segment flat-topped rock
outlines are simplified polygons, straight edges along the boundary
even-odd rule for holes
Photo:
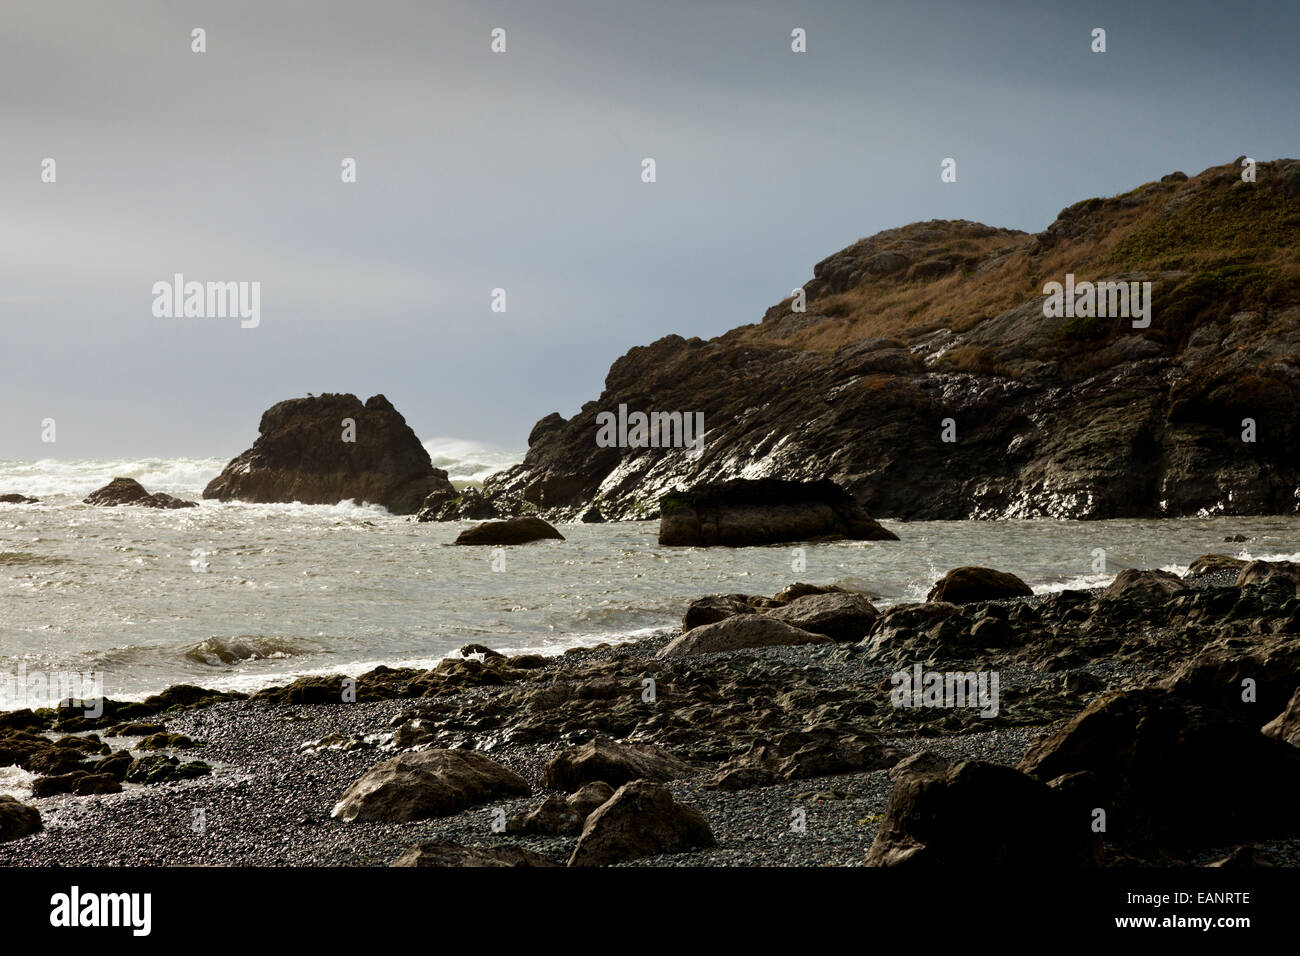
[[[800,481],[766,478],[735,480],[698,486],[690,491],[670,492],[660,499],[659,544],[674,546],[755,546],[807,540],[898,540],[896,536],[870,517],[843,488],[828,480]]]
[[[565,537],[546,521],[535,517],[522,517],[496,521],[491,521],[476,525],[460,533],[453,543],[457,545],[514,545],[549,539],[565,541]]]
[[[455,492],[444,470],[434,468],[425,448],[397,410],[382,394],[362,402],[352,394],[327,394],[279,402],[262,414],[258,437],[251,448],[232,460],[203,491],[203,498],[264,503],[336,504],[346,500],[382,505],[395,514],[414,514],[434,491]]]

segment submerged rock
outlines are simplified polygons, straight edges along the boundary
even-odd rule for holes
[[[660,501],[659,544],[671,546],[755,546],[816,539],[898,540],[897,536],[875,522],[847,492],[831,481],[794,481],[769,478],[755,480],[741,479],[699,486],[691,491],[665,494]]]
[[[82,501],[86,504],[109,507],[124,505],[131,505],[164,509],[175,509],[197,507],[197,503],[183,500],[161,493],[150,494],[138,481],[130,478],[116,477],[107,485],[93,492]]]
[[[9,504],[28,504],[39,503],[39,498],[27,497],[21,494],[4,494],[0,496],[0,503]]]
[[[435,490],[454,491],[445,471],[434,468],[426,450],[400,414],[383,395],[375,395],[364,403],[352,394],[327,394],[279,402],[262,415],[258,437],[251,448],[232,460],[204,490],[203,498],[255,502],[300,502],[306,504],[335,504],[349,499],[383,506],[395,514],[414,514]]]

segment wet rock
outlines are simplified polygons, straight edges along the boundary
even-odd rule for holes
[[[116,477],[107,485],[93,492],[82,501],[86,504],[109,507],[124,505],[142,506],[163,509],[175,509],[197,507],[197,503],[186,501],[161,493],[150,494],[135,479]]]
[[[472,527],[460,533],[453,543],[457,545],[489,545],[494,546],[517,545],[545,539],[566,540],[552,525],[537,517],[522,517],[488,522]]]
[[[413,753],[405,753],[379,763],[364,774],[347,789],[330,814],[333,818],[347,822],[356,821],[404,822],[449,815],[495,798],[526,795],[530,790],[528,784],[517,774],[483,755],[471,751],[434,749]]]
[[[72,792],[79,796],[102,795],[122,792],[122,787],[119,781],[114,775],[107,773],[90,773],[82,776],[76,782]]]
[[[711,829],[703,816],[692,808],[678,803],[667,789],[645,780],[636,780],[620,787],[608,801],[591,813],[587,819],[578,842],[569,860],[569,866],[599,866],[653,855],[677,853],[716,845]]]
[[[847,593],[844,589],[833,585],[825,586],[797,582],[786,587],[773,596],[772,600],[777,604],[784,605],[803,597],[810,595],[815,595],[839,593]]]
[[[932,761],[918,766],[912,773],[901,773],[889,797],[879,831],[866,856],[866,865],[938,868],[970,866],[977,862],[980,868],[1089,865],[1099,862],[1099,847],[1088,826],[1088,819],[1077,814],[1068,798],[1015,769],[977,761],[963,761],[944,769]]]
[[[538,854],[522,848],[508,846],[470,847],[447,841],[426,841],[408,848],[391,863],[391,867],[551,867],[556,865]]]
[[[1179,576],[1162,570],[1149,570],[1125,569],[1118,574],[1115,579],[1103,592],[1102,597],[1108,599],[1134,596],[1144,599],[1162,600],[1187,586]]]
[[[838,642],[859,641],[868,633],[880,614],[872,603],[860,595],[845,593],[807,594],[792,600],[781,608],[764,612],[768,616],[812,633],[824,635]]]
[[[376,394],[364,403],[352,394],[326,394],[280,402],[262,414],[258,437],[251,448],[232,460],[202,493],[206,499],[315,504],[335,504],[348,499],[383,506],[395,514],[414,514],[435,490],[454,491],[445,471],[434,468],[425,447],[385,396]]]
[[[1192,579],[1210,575],[1231,575],[1233,581],[1248,562],[1242,559],[1220,554],[1204,554],[1191,561],[1185,578]]]
[[[671,753],[653,745],[634,743],[620,743],[601,736],[587,743],[564,751],[550,761],[545,769],[542,780],[543,787],[572,793],[591,783],[599,781],[615,787],[632,780],[641,779],[663,782],[687,775],[694,770],[692,765]]]
[[[1018,768],[1041,781],[1084,770],[1094,775],[1107,799],[1100,807],[1108,813],[1107,843],[1190,847],[1223,845],[1300,827],[1300,806],[1294,798],[1300,783],[1300,752],[1223,713],[1157,688],[1110,692],[1096,699],[1060,729],[1031,746]]]
[[[696,627],[684,633],[660,650],[658,657],[672,657],[724,652],[744,648],[815,643],[830,643],[831,639],[823,635],[815,634],[762,614],[740,614],[711,624]]]
[[[951,570],[933,586],[927,595],[927,602],[939,601],[956,604],[1029,596],[1033,594],[1032,589],[1016,575],[988,568],[968,566]]]
[[[124,781],[151,785],[185,781],[208,775],[212,772],[212,767],[203,761],[181,762],[177,757],[158,754],[152,754],[134,759],[124,777]]]
[[[688,492],[672,492],[661,497],[659,543],[668,546],[749,546],[818,539],[897,540],[897,536],[874,521],[842,488],[828,480],[807,482],[771,479],[741,479],[699,486]]]
[[[135,747],[142,750],[187,749],[197,746],[194,740],[183,734],[172,734],[164,731],[153,734],[143,739]]]
[[[4,494],[0,496],[0,503],[7,504],[30,504],[39,503],[39,499],[18,494]]]
[[[418,522],[464,520],[474,520],[478,521],[501,518],[501,512],[494,503],[484,497],[479,489],[468,487],[458,493],[454,490],[440,489],[434,491],[425,499],[416,517]]]
[[[36,808],[23,804],[9,794],[0,794],[0,842],[15,840],[40,831],[42,827],[41,815]]]

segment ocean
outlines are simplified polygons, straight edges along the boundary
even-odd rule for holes
[[[227,463],[225,458],[0,462],[0,494],[17,492],[42,498],[38,505],[0,505],[0,710],[56,703],[61,685],[51,675],[97,675],[105,695],[121,699],[140,698],[177,682],[248,691],[314,673],[360,673],[376,665],[428,667],[471,642],[509,653],[559,654],[567,648],[635,638],[676,626],[687,603],[704,594],[726,592],[771,594],[796,580],[840,586],[869,593],[879,606],[923,599],[931,584],[951,567],[973,563],[1015,572],[1040,593],[1104,585],[1127,566],[1183,571],[1194,557],[1211,551],[1246,558],[1300,560],[1300,520],[1295,517],[1211,518],[1100,521],[881,522],[899,535],[899,542],[847,542],[737,549],[664,548],[657,545],[657,521],[558,526],[568,540],[503,549],[456,547],[451,543],[468,522],[422,524],[363,503],[316,506],[202,502],[199,508],[173,511],[85,506],[80,499],[116,476],[134,477],[148,489],[198,500],[203,486]],[[434,462],[463,487],[517,461],[521,457],[452,438],[426,442]],[[1235,533],[1251,540],[1225,543]]]

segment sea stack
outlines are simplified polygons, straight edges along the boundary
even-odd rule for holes
[[[385,506],[393,514],[414,514],[431,491],[454,491],[445,471],[434,468],[426,450],[401,415],[383,395],[375,395],[363,403],[353,394],[328,394],[282,401],[266,411],[261,418],[258,437],[251,448],[237,457],[204,489],[203,498],[261,503],[296,502],[307,504],[335,504],[348,499]]]

